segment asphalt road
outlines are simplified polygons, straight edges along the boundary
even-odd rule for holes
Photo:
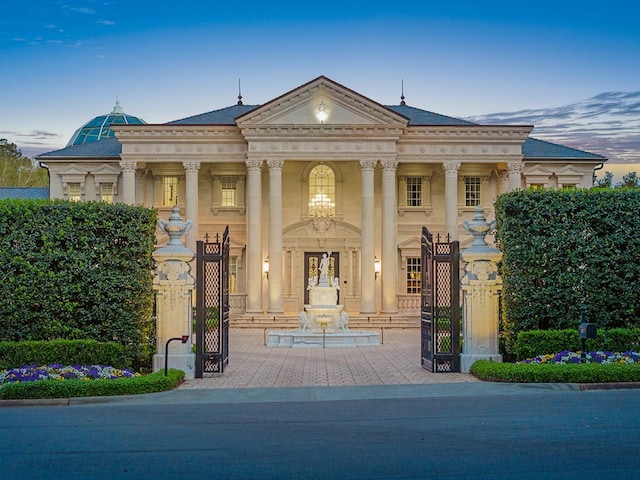
[[[135,398],[121,398],[105,403],[83,403],[67,405],[7,406],[0,408],[0,479],[12,479],[344,479],[636,479],[640,474],[640,390],[580,391],[574,388],[509,386],[463,385],[456,387],[388,387],[353,389],[292,389],[231,392],[226,398],[223,391],[172,392]]]

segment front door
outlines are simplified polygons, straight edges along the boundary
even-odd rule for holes
[[[327,277],[331,279],[335,279],[339,277],[339,253],[327,252],[305,252],[304,257],[304,277],[306,281],[303,287],[304,289],[304,303],[305,305],[309,304],[309,292],[307,288],[310,278],[319,279],[321,262],[324,255],[331,254],[327,256],[329,259],[327,271]],[[339,304],[340,292],[338,289],[338,302]]]

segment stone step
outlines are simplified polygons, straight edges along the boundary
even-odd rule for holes
[[[242,315],[230,317],[230,327],[235,328],[256,328],[279,329],[297,329],[299,326],[298,316],[288,315],[271,316],[267,315],[253,315],[255,316]],[[416,328],[420,326],[420,322],[419,317],[405,316],[358,316],[354,315],[349,318],[349,329],[390,328]]]

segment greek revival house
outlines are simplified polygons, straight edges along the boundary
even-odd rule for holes
[[[406,104],[383,105],[325,77],[321,76],[262,105],[244,105],[240,99],[235,105],[163,124],[146,124],[136,117],[126,119],[118,104],[113,113],[119,120],[96,122],[100,128],[109,127],[107,134],[96,134],[98,126],[92,125],[94,141],[72,142],[66,148],[40,155],[38,159],[50,173],[50,197],[71,200],[121,202],[155,207],[162,218],[168,218],[174,205],[180,205],[182,216],[195,222],[186,242],[194,250],[196,241],[223,231],[228,224],[231,238],[231,280],[232,316],[287,315],[301,311],[307,299],[306,280],[324,252],[332,251],[330,275],[339,278],[341,303],[350,314],[404,317],[418,314],[420,286],[420,227],[461,239],[463,249],[468,238],[461,227],[462,220],[470,220],[479,204],[490,219],[495,196],[508,190],[531,187],[570,188],[592,186],[593,170],[607,160],[602,156],[534,139],[531,125],[483,125],[426,111]],[[75,140],[92,135],[76,131]]]

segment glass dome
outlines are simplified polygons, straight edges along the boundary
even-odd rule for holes
[[[111,113],[105,115],[101,115],[96,117],[85,124],[75,132],[69,141],[66,147],[71,146],[94,142],[106,138],[115,136],[110,125],[119,125],[126,124],[135,125],[146,124],[146,122],[138,117],[126,114],[121,107],[117,99],[116,103]]]

